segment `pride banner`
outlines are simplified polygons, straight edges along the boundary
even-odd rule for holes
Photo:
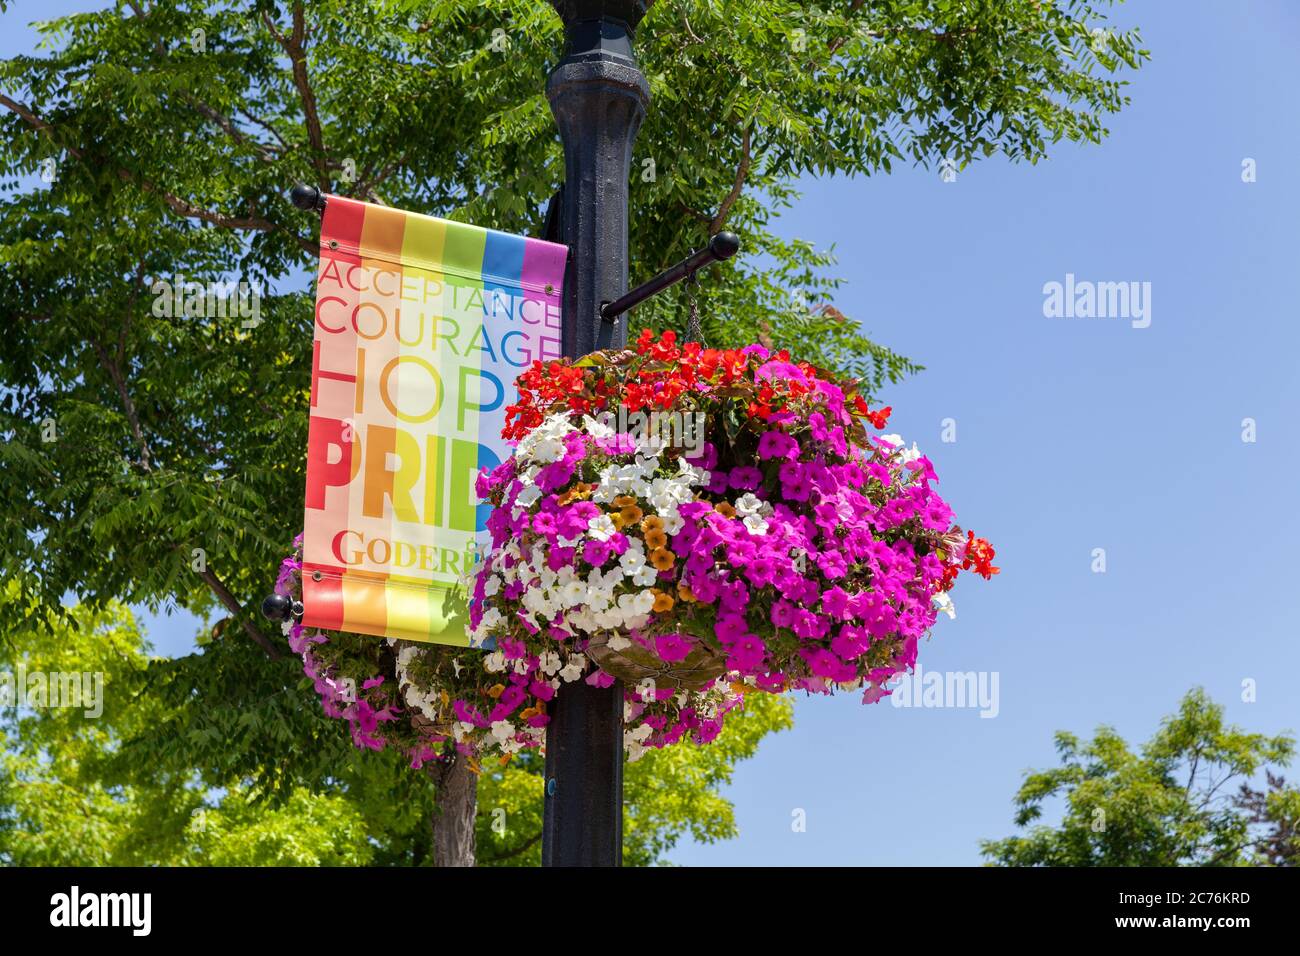
[[[468,610],[460,575],[469,567],[488,512],[473,490],[478,469],[497,465],[509,452],[500,437],[506,406],[515,401],[514,378],[534,360],[560,357],[561,297],[567,250],[561,245],[331,196],[324,211],[315,314],[303,557],[303,624],[312,627],[467,646]]]

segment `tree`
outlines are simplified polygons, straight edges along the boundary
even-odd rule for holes
[[[1276,843],[1251,829],[1257,824],[1288,822],[1289,829],[1278,833],[1294,833],[1297,792],[1283,792],[1280,782],[1263,804],[1257,804],[1243,782],[1245,801],[1233,797],[1228,784],[1250,777],[1265,767],[1288,764],[1294,752],[1294,737],[1253,734],[1223,723],[1224,710],[1198,688],[1185,695],[1176,714],[1165,718],[1158,733],[1136,754],[1113,729],[1102,726],[1086,745],[1070,732],[1058,732],[1055,739],[1061,767],[1028,773],[1015,798],[1017,827],[1025,827],[1042,818],[1045,802],[1061,798],[1066,806],[1059,826],[1038,824],[1025,835],[981,842],[982,853],[996,866],[1225,866],[1279,861],[1268,847],[1278,846],[1276,853],[1294,852],[1294,844]]]
[[[1251,861],[1261,865],[1284,866],[1300,866],[1300,788],[1288,786],[1282,776],[1266,771],[1267,790],[1258,790],[1244,782],[1235,801],[1236,807],[1247,814],[1247,821],[1256,828],[1256,839],[1251,848],[1254,855]]]
[[[279,807],[255,802],[237,779],[218,787],[207,786],[196,771],[157,773],[139,785],[117,783],[107,771],[120,744],[160,717],[160,703],[146,694],[134,693],[133,678],[147,671],[150,651],[129,610],[112,603],[102,610],[73,609],[67,623],[48,630],[34,628],[15,632],[0,648],[0,672],[8,677],[8,699],[0,713],[4,749],[0,756],[0,861],[7,865],[364,865],[374,855],[360,813],[344,793],[313,794],[298,786]],[[14,582],[0,591],[0,606],[7,612],[20,610]]]
[[[195,769],[283,799],[351,759],[339,731],[323,723],[280,639],[254,613],[301,518],[312,307],[302,288],[315,254],[317,222],[288,204],[285,189],[300,179],[334,192],[517,232],[537,232],[563,166],[541,83],[561,46],[559,21],[541,0],[374,3],[345,0],[192,4],[127,0],[108,9],[49,22],[42,51],[0,64],[0,313],[7,334],[0,340],[0,572],[21,585],[28,619],[0,621],[0,630],[65,619],[68,590],[96,610],[114,600],[225,613],[203,653],[149,665],[148,681],[167,713],[122,744],[119,767],[141,779],[163,767]],[[779,237],[773,217],[796,200],[801,175],[888,173],[894,161],[962,165],[984,155],[1036,162],[1056,140],[1100,141],[1105,117],[1126,103],[1116,73],[1145,59],[1136,31],[1104,29],[1108,0],[1059,5],[1033,0],[842,0],[820,10],[792,0],[724,3],[688,0],[654,5],[638,30],[638,49],[654,100],[634,156],[631,251],[633,276],[649,276],[725,227],[740,233],[745,250],[734,267],[715,271],[699,290],[706,341],[762,340],[863,378],[876,391],[917,367],[874,341],[833,306],[832,256],[808,242]],[[164,297],[187,281],[241,280],[260,290],[255,315],[161,314]],[[632,326],[685,326],[680,296],[636,309]]]
[[[242,778],[220,779],[175,760],[132,782],[118,773],[120,748],[146,725],[167,723],[165,696],[152,694],[136,679],[149,674],[150,649],[129,610],[113,603],[100,612],[75,607],[67,624],[23,630],[0,647],[0,673],[11,675],[75,675],[80,685],[100,674],[99,689],[73,707],[57,706],[47,692],[30,699],[20,690],[0,712],[0,862],[9,865],[419,865],[434,862],[430,823],[435,794],[392,753],[371,754],[341,749],[324,778],[290,787],[280,800],[260,799]],[[639,866],[660,862],[683,834],[706,843],[736,835],[731,805],[718,793],[738,762],[753,755],[762,736],[791,725],[790,701],[761,695],[710,747],[679,747],[628,766],[625,809],[626,863]],[[477,824],[483,865],[535,865],[540,861],[541,761],[535,757],[482,776]],[[18,610],[15,584],[0,594],[0,608]]]

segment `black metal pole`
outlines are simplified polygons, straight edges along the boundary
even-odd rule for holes
[[[548,79],[547,94],[563,143],[566,175],[560,212],[560,240],[572,249],[564,296],[562,343],[566,355],[579,356],[600,349],[626,345],[626,325],[621,319],[603,320],[600,307],[621,297],[627,288],[628,192],[632,146],[649,101],[649,87],[632,53],[633,32],[650,5],[642,0],[550,0],[565,25],[566,53]],[[563,685],[551,706],[547,737],[542,864],[549,866],[619,866],[622,854],[623,691],[621,683],[599,689],[578,681]]]

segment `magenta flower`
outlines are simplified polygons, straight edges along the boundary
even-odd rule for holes
[[[751,674],[759,670],[763,665],[767,650],[764,644],[755,634],[744,634],[731,646],[728,658],[728,667],[739,671],[744,674]]]
[[[842,619],[847,616],[849,597],[847,593],[837,586],[829,589],[822,594],[822,610],[833,618]]]
[[[599,569],[609,560],[612,550],[608,542],[591,539],[584,544],[582,553],[583,559],[590,567]]]
[[[656,636],[655,641],[656,653],[664,662],[673,663],[685,660],[693,648],[693,641],[685,635],[673,633]]]
[[[767,460],[775,458],[785,458],[789,459],[797,457],[799,450],[798,444],[791,436],[776,430],[771,430],[764,433],[760,438],[758,446],[758,457],[762,460]]]

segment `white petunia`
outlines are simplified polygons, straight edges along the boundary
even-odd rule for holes
[[[574,654],[569,656],[565,665],[559,673],[560,678],[566,682],[571,682],[580,678],[585,668],[586,658],[580,654]]]
[[[575,580],[564,585],[561,591],[561,601],[567,607],[574,607],[584,603],[590,590],[584,581]]]
[[[956,615],[955,611],[955,607],[950,597],[947,592],[940,591],[932,596],[932,602],[937,610],[948,615],[950,619],[955,619]]]
[[[583,427],[587,434],[598,439],[607,439],[613,437],[615,433],[613,428],[602,421],[592,417],[584,415],[583,420]]]
[[[753,535],[765,535],[769,528],[768,522],[760,516],[755,514],[747,515],[743,520],[743,523],[748,532]]]
[[[609,515],[601,514],[590,520],[588,530],[592,537],[600,541],[607,541],[617,533],[617,529]]]

